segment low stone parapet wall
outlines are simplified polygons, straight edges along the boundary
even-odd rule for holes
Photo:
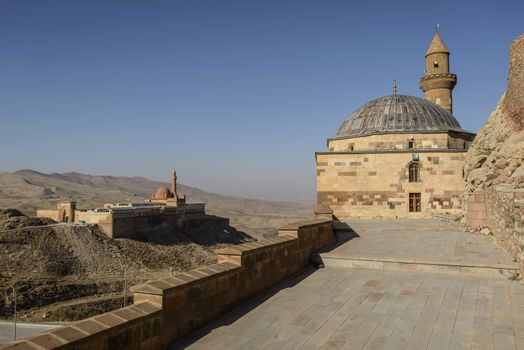
[[[205,203],[188,203],[190,204],[185,204],[182,206],[178,208],[179,212],[188,213],[205,213]]]
[[[334,238],[331,234],[327,234],[328,231],[332,230],[333,221],[331,219],[323,218],[309,220],[287,225],[279,229],[279,236],[289,235],[298,238],[301,246],[308,254],[308,255],[324,246],[333,242]]]
[[[518,261],[521,271],[524,271],[524,188],[517,189],[500,186],[486,190],[487,225],[496,238],[499,244]]]
[[[161,336],[161,341],[155,349],[164,349],[172,342],[213,320],[238,305],[242,297],[240,276],[242,268],[236,264],[226,262],[212,265],[143,284],[131,288],[135,302],[146,301],[152,302],[161,306],[163,313],[163,320],[160,326]]]
[[[149,349],[160,349],[161,337],[160,331],[163,320],[163,314],[160,306],[150,302],[139,302],[130,306],[83,320],[64,327],[59,328],[17,341],[0,348],[6,350],[33,350],[52,349],[69,350],[124,349],[136,350]]]
[[[313,252],[335,241],[332,220],[320,218],[288,225],[280,229],[278,237],[256,242],[252,242],[217,250],[218,263],[165,278],[152,281],[132,287],[135,305],[100,315],[48,332],[10,344],[0,349],[91,349],[109,350],[130,349],[151,350],[166,349],[168,345],[217,318],[258,294],[306,267],[309,263]]]
[[[37,209],[36,214],[37,217],[42,218],[49,218],[53,220],[58,221],[58,211],[56,210],[51,210]]]

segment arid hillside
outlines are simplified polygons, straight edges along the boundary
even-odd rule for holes
[[[0,173],[0,208],[16,208],[27,214],[34,214],[37,208],[46,209],[54,209],[59,201],[72,198],[76,199],[80,208],[87,208],[100,207],[105,203],[134,201],[139,202],[149,197],[160,186],[167,186],[168,184],[139,177],[94,176],[74,172],[59,174],[55,173],[46,174],[30,170],[21,170],[13,173]],[[241,230],[255,236],[276,233],[276,228],[291,221],[295,221],[312,215],[314,207],[312,203],[303,203],[250,199],[226,196],[209,193],[189,186],[179,185],[179,192],[186,194],[189,203],[195,203],[202,202],[207,204],[206,208],[208,213],[230,218],[231,224]]]
[[[12,316],[13,307],[12,298],[13,288],[17,291],[18,311],[23,314],[30,314],[39,321],[44,311],[36,312],[37,309],[58,303],[53,309],[54,313],[60,309],[60,303],[73,300],[85,309],[89,300],[94,298],[99,302],[83,312],[82,317],[91,312],[96,312],[120,306],[124,289],[136,283],[211,264],[216,262],[215,248],[227,245],[253,241],[253,238],[228,225],[227,221],[213,217],[201,225],[192,229],[176,228],[152,242],[143,242],[127,239],[110,239],[95,225],[56,224],[53,220],[29,217],[14,209],[0,210],[0,318]]]
[[[193,229],[176,228],[161,237],[150,237],[147,242],[124,239],[110,239],[95,225],[58,224],[51,220],[32,217],[38,208],[53,209],[60,200],[76,199],[79,208],[94,208],[110,202],[140,202],[149,197],[159,187],[167,184],[136,177],[93,176],[77,173],[45,174],[30,170],[23,170],[12,173],[0,173],[0,317],[10,317],[12,313],[12,292],[16,289],[18,308],[23,319],[42,320],[74,320],[122,306],[124,292],[130,285],[176,272],[211,264],[216,261],[215,249],[226,245],[242,243],[274,234],[280,226],[313,215],[313,206],[309,204],[238,198],[208,193],[195,188],[179,185],[179,192],[186,194],[189,203],[205,202],[209,220]],[[213,215],[230,218],[230,225],[224,220]]]

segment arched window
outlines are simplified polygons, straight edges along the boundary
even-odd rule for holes
[[[409,182],[418,182],[420,181],[419,170],[419,165],[417,162],[413,162],[409,164]]]

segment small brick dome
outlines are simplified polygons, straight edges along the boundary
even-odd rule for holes
[[[162,187],[161,185],[154,193],[153,192],[152,199],[159,199],[163,200],[171,198],[174,198],[174,196],[170,189],[166,187]]]

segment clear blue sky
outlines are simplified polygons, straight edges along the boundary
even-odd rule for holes
[[[524,1],[334,1],[328,0],[192,1],[52,1],[0,0],[0,172],[28,168],[46,172],[76,171],[94,174],[141,176],[168,181],[171,168],[176,167],[181,182],[219,193],[257,197],[313,197],[315,192],[315,151],[326,150],[326,138],[333,136],[347,115],[369,100],[392,93],[392,79],[397,78],[400,93],[421,96],[417,81],[424,71],[424,53],[432,38],[436,22],[440,23],[441,35],[451,51],[451,70],[458,75],[458,84],[454,91],[454,114],[466,130],[477,131],[487,119],[506,87],[509,45],[524,29]]]

